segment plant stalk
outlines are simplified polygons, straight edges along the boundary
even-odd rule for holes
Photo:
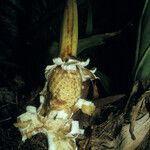
[[[78,20],[77,5],[76,0],[68,0],[66,5],[65,7],[64,16],[63,18],[62,29],[60,37],[60,56],[63,60],[67,59],[72,56],[76,57],[77,53],[78,37]]]

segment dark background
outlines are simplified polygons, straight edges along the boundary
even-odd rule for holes
[[[0,0],[0,118],[0,150],[10,150],[22,149],[21,146],[21,135],[17,128],[13,125],[19,115],[24,112],[27,105],[34,105],[38,106],[39,98],[39,93],[42,89],[45,83],[44,70],[47,65],[51,63],[53,57],[49,54],[49,50],[53,42],[55,41],[59,42],[61,24],[65,2],[65,0]],[[97,67],[99,71],[100,71],[108,76],[110,80],[110,89],[108,93],[99,82],[100,97],[104,97],[120,93],[124,93],[128,95],[131,88],[133,78],[132,75],[132,70],[134,63],[134,57],[136,46],[138,26],[139,18],[144,4],[144,0],[90,0],[93,12],[93,31],[91,35],[108,33],[111,32],[122,31],[116,36],[105,40],[105,44],[85,50],[77,57],[84,59],[90,57],[91,60],[90,67]],[[78,0],[79,26],[79,38],[91,36],[86,34],[87,17],[88,7],[88,0]],[[30,139],[24,149],[37,149],[39,142],[44,140],[38,140],[34,136],[30,145]],[[36,148],[31,147],[33,141],[35,141]],[[39,134],[37,137],[40,139]]]
[[[44,69],[48,63],[50,63],[52,58],[49,54],[49,49],[53,41],[59,41],[61,23],[65,1],[63,0],[1,0],[0,3],[0,87],[7,86],[17,76],[21,77],[26,84],[28,90],[32,89],[40,85],[43,86],[45,80],[44,75]],[[93,13],[93,34],[100,34],[122,30],[118,36],[106,40],[104,45],[98,46],[84,52],[78,56],[84,58],[91,57],[91,66],[95,66],[109,77],[111,81],[111,89],[109,94],[122,93],[128,92],[132,83],[132,69],[134,62],[134,53],[136,48],[137,30],[139,18],[143,5],[144,0],[95,0],[91,0],[91,2]],[[87,0],[78,0],[79,22],[79,38],[87,37],[85,29],[86,29],[87,10],[88,10]]]

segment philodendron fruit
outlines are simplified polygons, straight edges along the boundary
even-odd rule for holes
[[[95,110],[95,105],[90,101],[84,100],[86,99],[81,99],[81,93],[83,86],[83,82],[89,80],[93,80],[97,78],[94,74],[96,70],[90,70],[85,68],[89,63],[89,58],[85,61],[80,61],[75,59],[76,51],[77,46],[73,46],[71,42],[65,42],[70,40],[77,41],[77,9],[75,0],[68,0],[66,10],[65,8],[64,23],[66,26],[63,25],[63,29],[61,43],[61,48],[60,57],[53,59],[53,65],[46,66],[45,72],[46,80],[45,85],[40,95],[40,101],[41,105],[37,108],[33,106],[27,106],[26,112],[21,115],[17,118],[17,123],[15,123],[15,126],[18,127],[22,135],[22,140],[24,141],[29,138],[38,133],[43,133],[47,136],[48,140],[48,150],[77,150],[76,139],[79,134],[84,134],[84,129],[79,129],[79,121],[72,118],[73,114],[80,109],[86,114],[91,116]],[[69,47],[69,51],[65,48],[65,47]],[[72,11],[70,16],[69,11]],[[70,30],[67,30],[68,25]],[[72,46],[67,46],[67,43],[70,45]],[[67,25],[69,19],[71,19]],[[73,26],[70,28],[70,24]],[[77,42],[73,43],[77,45]]]

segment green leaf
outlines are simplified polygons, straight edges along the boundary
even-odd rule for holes
[[[92,1],[88,0],[88,11],[87,20],[86,33],[86,34],[90,35],[88,34],[92,34],[93,30],[93,18],[92,7],[91,2]]]
[[[134,69],[133,68],[134,75],[134,79],[137,80],[145,80],[150,79],[150,48],[149,49],[150,45],[150,1],[148,0],[146,0],[145,3],[140,20],[139,25],[138,37],[137,44],[136,53]]]
[[[116,32],[108,33],[93,35],[83,39],[80,39],[78,45],[78,54],[79,54],[85,50],[92,47],[99,46],[105,43],[105,39],[106,40],[119,34],[120,34],[121,31]]]
[[[139,80],[137,79],[144,80],[149,80],[150,78],[150,46],[146,49],[145,53],[140,62],[138,65],[137,69],[136,70],[135,76],[135,80]]]

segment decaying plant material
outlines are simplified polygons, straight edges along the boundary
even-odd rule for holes
[[[85,136],[84,138],[80,139],[79,140],[80,149],[84,148],[85,149],[91,149],[96,150],[103,149],[124,150],[131,150],[140,149],[143,145],[143,141],[147,139],[149,136],[150,130],[150,126],[149,109],[146,107],[150,105],[149,100],[149,90],[146,90],[141,96],[141,87],[144,90],[145,83],[143,81],[143,85],[139,83],[138,84],[139,86],[137,87],[137,82],[135,85],[127,105],[128,110],[127,108],[121,106],[120,103],[125,106],[124,102],[127,98],[123,96],[125,95],[120,95],[116,96],[116,98],[113,97],[113,102],[111,97],[109,97],[105,98],[105,102],[97,102],[100,105],[96,105],[96,113],[93,117],[92,115],[92,123],[90,123],[91,133],[90,131],[90,136]],[[104,121],[101,122],[102,118],[100,120],[100,116],[103,116],[103,112],[109,112],[107,116],[108,118]],[[109,109],[107,102],[110,104],[108,105],[112,104],[112,108],[110,107]],[[84,119],[84,124],[89,121],[85,120]],[[117,113],[115,109],[113,108],[116,107],[117,111]],[[97,106],[102,106],[100,108]],[[101,103],[105,104],[101,105]],[[122,107],[122,110],[120,109]]]

